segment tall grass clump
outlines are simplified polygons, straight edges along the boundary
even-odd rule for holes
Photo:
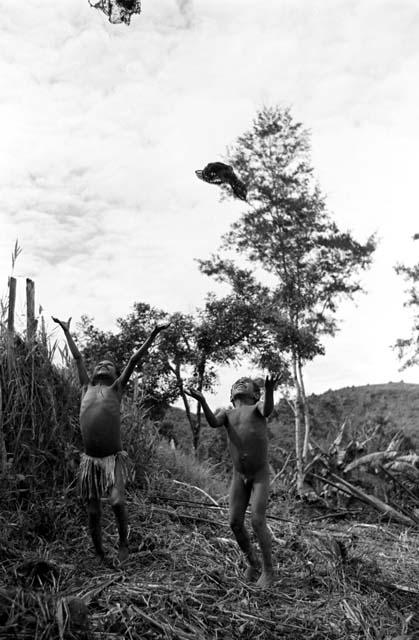
[[[6,481],[1,484],[9,498],[29,499],[36,492],[37,500],[44,493],[68,484],[72,479],[77,462],[80,435],[77,426],[79,395],[71,371],[57,368],[53,363],[54,350],[50,348],[45,337],[28,344],[16,333],[12,338],[2,331],[0,338],[1,431],[3,452],[1,472]],[[9,343],[13,339],[12,350]]]

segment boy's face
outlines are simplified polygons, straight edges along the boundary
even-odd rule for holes
[[[99,377],[104,378],[113,379],[111,380],[116,380],[117,376],[115,365],[111,361],[107,360],[103,360],[98,363],[94,368],[92,378],[94,379]]]
[[[250,398],[256,403],[260,398],[260,393],[259,389],[255,384],[253,380],[249,378],[241,378],[233,384],[231,391],[231,400],[234,404],[234,399],[239,396]]]

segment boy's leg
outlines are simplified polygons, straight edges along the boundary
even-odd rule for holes
[[[266,511],[269,493],[269,469],[267,468],[255,478],[253,486],[252,505],[252,526],[259,543],[262,552],[263,566],[262,574],[257,582],[258,586],[265,587],[270,586],[274,580],[274,573],[272,561],[272,549],[271,536],[266,524]]]
[[[230,526],[241,549],[245,555],[249,564],[246,574],[247,579],[255,579],[260,565],[255,550],[251,544],[248,533],[244,525],[245,513],[249,502],[251,490],[251,482],[245,483],[241,475],[233,469],[233,476],[230,491],[230,503],[229,507],[230,515]]]
[[[128,558],[128,526],[127,511],[125,501],[125,485],[122,471],[121,464],[117,459],[115,465],[115,485],[112,487],[110,495],[110,503],[114,513],[118,529],[119,537],[119,547],[118,558],[122,561]]]
[[[95,550],[98,556],[103,559],[105,555],[102,544],[101,523],[101,505],[100,498],[92,498],[88,500],[87,512],[88,510],[88,526]]]

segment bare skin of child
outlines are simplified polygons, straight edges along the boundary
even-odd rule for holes
[[[208,423],[213,428],[224,426],[227,431],[230,452],[233,464],[233,475],[230,490],[230,525],[236,539],[248,562],[246,577],[249,581],[255,580],[262,569],[256,585],[265,589],[274,582],[275,576],[272,562],[271,537],[266,524],[266,513],[269,491],[269,476],[267,419],[274,407],[273,393],[280,376],[266,376],[264,401],[260,402],[260,387],[250,378],[241,378],[233,385],[231,392],[232,410],[223,410],[214,414],[208,405],[202,393],[193,389],[186,391],[189,395],[200,402]],[[245,513],[251,497],[252,506],[251,523],[262,553],[262,568],[244,525]]]
[[[89,377],[82,357],[70,333],[70,319],[66,322],[53,317],[53,321],[60,325],[63,330],[71,353],[75,360],[82,389],[80,412],[80,424],[84,449],[82,456],[80,475],[82,495],[87,504],[89,530],[96,553],[103,560],[105,555],[102,543],[101,518],[101,498],[104,493],[109,493],[109,500],[115,516],[119,535],[119,545],[118,558],[122,562],[128,558],[128,524],[125,500],[125,484],[127,473],[127,454],[122,450],[120,410],[122,395],[134,370],[140,363],[157,336],[167,325],[157,325],[143,344],[131,357],[122,373],[118,376],[114,363],[109,360],[103,360],[97,363]]]

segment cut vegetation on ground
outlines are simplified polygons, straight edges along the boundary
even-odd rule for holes
[[[109,553],[109,562],[103,565],[93,556],[85,526],[85,514],[73,489],[48,501],[2,511],[1,519],[0,612],[0,638],[39,639],[55,638],[130,639],[158,638],[203,639],[257,638],[264,639],[386,639],[419,637],[419,584],[418,533],[400,526],[376,522],[359,522],[357,509],[343,520],[307,506],[296,507],[277,494],[270,507],[270,525],[274,538],[274,551],[279,579],[272,589],[263,593],[243,581],[244,564],[229,530],[225,497],[215,494],[211,496],[221,507],[184,479],[174,483],[176,471],[176,453],[170,452],[162,444],[158,455],[171,469],[170,475],[162,469],[146,491],[130,491],[129,500],[131,557],[122,568],[115,561],[116,532],[109,508],[105,505],[105,540]],[[216,491],[217,482],[209,477],[205,492]],[[178,467],[185,468],[184,458]],[[189,482],[194,479],[190,469]]]

